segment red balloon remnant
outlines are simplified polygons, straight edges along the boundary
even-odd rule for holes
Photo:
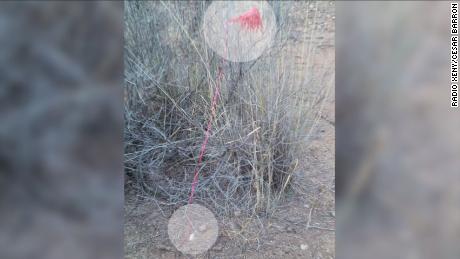
[[[237,17],[229,19],[229,23],[239,23],[243,28],[251,30],[257,30],[262,28],[262,21],[261,16],[259,10],[255,7],[251,8],[251,9]]]

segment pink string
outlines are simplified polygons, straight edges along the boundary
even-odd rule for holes
[[[191,204],[193,203],[194,196],[197,184],[198,184],[199,172],[206,149],[207,144],[209,140],[212,125],[216,112],[217,103],[220,95],[220,88],[223,77],[224,76],[222,67],[224,60],[222,58],[222,65],[218,67],[218,70],[216,82],[216,88],[212,99],[211,108],[211,113],[210,118],[207,125],[205,133],[205,137],[201,147],[197,163],[194,170],[194,176],[188,203]],[[262,28],[262,21],[258,9],[255,7],[244,13],[238,17],[228,20],[224,25],[226,34],[225,35],[225,58],[228,54],[228,29],[227,25],[235,22],[240,24],[244,29],[252,30],[256,30]],[[189,222],[186,233],[189,233],[192,226],[190,220]],[[180,243],[183,244],[186,240],[186,235],[184,235]]]
[[[217,102],[220,95],[220,86],[223,76],[223,71],[222,66],[218,66],[218,73],[216,83],[216,87],[211,106],[211,113],[210,118],[207,125],[205,133],[205,137],[201,147],[197,163],[194,170],[194,176],[193,180],[190,194],[189,199],[189,204],[193,203],[194,196],[197,184],[198,184],[199,172],[206,149],[207,144],[209,140],[212,124],[216,111]],[[251,8],[251,9],[237,17],[228,20],[227,23],[239,23],[244,29],[253,30],[257,30],[262,28],[262,21],[261,16],[259,10],[255,7]],[[228,29],[227,24],[224,24],[226,34],[225,35],[225,55],[227,58],[228,52]],[[222,61],[223,64],[223,58]]]
[[[193,201],[194,195],[197,183],[198,183],[199,169],[201,165],[202,161],[206,148],[210,135],[213,120],[216,114],[216,111],[217,101],[220,94],[220,85],[223,75],[223,71],[221,67],[219,67],[218,70],[218,74],[216,82],[216,89],[212,100],[211,109],[211,115],[209,120],[207,126],[205,133],[205,137],[201,147],[197,163],[194,170],[194,178],[192,184],[191,193],[189,199],[189,203],[190,205]]]

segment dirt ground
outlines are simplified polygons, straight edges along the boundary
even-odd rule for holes
[[[318,1],[303,6],[312,10],[318,10],[315,17],[311,17],[315,11],[305,15],[305,9],[297,8],[292,14],[299,23],[299,41],[288,48],[299,72],[305,71],[305,66],[312,66],[313,71],[327,68],[328,73],[322,75],[323,84],[316,87],[329,91],[320,111],[321,116],[313,130],[305,150],[304,158],[299,159],[302,163],[300,167],[301,175],[295,178],[297,186],[302,186],[301,190],[288,195],[283,203],[269,216],[260,216],[248,218],[244,215],[236,215],[231,218],[219,219],[219,236],[216,243],[206,254],[195,257],[187,257],[176,250],[167,237],[168,218],[173,214],[172,208],[168,211],[162,209],[152,200],[139,196],[128,190],[125,195],[125,224],[124,229],[126,258],[270,258],[335,258],[335,159],[334,66],[335,60],[334,51],[334,6],[332,2]],[[295,57],[299,47],[305,39],[317,42],[312,60],[308,62],[301,57]],[[315,33],[310,33],[311,29],[315,29]],[[298,77],[306,76],[299,73]],[[307,89],[315,91],[320,89]]]

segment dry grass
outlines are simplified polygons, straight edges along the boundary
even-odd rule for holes
[[[193,172],[204,136],[207,122],[210,116],[210,105],[215,85],[217,65],[222,61],[205,45],[201,30],[201,18],[209,2],[125,2],[125,170],[132,187],[142,196],[151,199],[160,205],[182,205],[187,203],[193,177]],[[320,115],[321,107],[328,89],[319,87],[320,91],[306,91],[309,85],[323,83],[310,80],[312,71],[296,71],[292,56],[285,55],[287,43],[296,41],[295,24],[289,23],[288,14],[293,6],[271,3],[277,17],[278,28],[273,47],[265,54],[254,62],[240,63],[223,62],[224,76],[221,88],[222,92],[212,127],[212,132],[200,170],[200,177],[194,200],[211,208],[219,215],[228,215],[237,210],[243,213],[270,212],[291,188],[303,147],[308,141],[315,123]],[[307,70],[315,47],[311,44],[303,44],[297,52],[305,61]],[[314,12],[309,15],[315,19]]]

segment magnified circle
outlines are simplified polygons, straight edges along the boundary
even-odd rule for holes
[[[265,1],[216,1],[209,6],[205,13],[203,21],[203,29],[205,40],[209,47],[218,54],[225,59],[234,62],[246,62],[254,60],[261,56],[271,45],[276,31],[276,19],[273,11],[270,5]]]
[[[216,241],[218,236],[218,224],[216,219],[211,211],[205,207],[197,204],[190,204],[181,207],[174,212],[169,221],[168,226],[168,234],[171,241],[178,250],[185,254],[195,255],[204,253],[212,247]]]

